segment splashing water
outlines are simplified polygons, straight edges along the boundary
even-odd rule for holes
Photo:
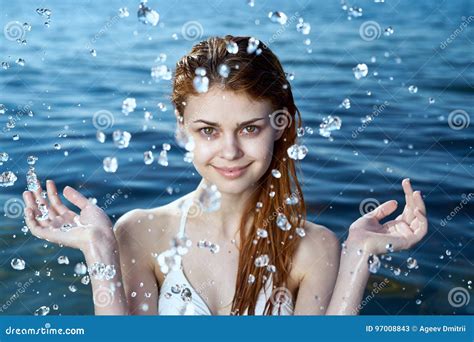
[[[304,159],[308,152],[308,148],[304,145],[302,145],[294,144],[287,149],[287,153],[290,158],[296,160],[300,160]]]
[[[362,78],[367,76],[368,72],[368,68],[366,64],[363,63],[358,65],[352,69],[354,74],[354,77],[358,80]]]
[[[319,132],[320,135],[327,138],[331,138],[331,132],[340,129],[342,124],[342,120],[337,116],[327,115],[329,116],[325,117],[320,125]]]
[[[148,24],[154,26],[158,24],[160,17],[159,13],[152,9],[146,6],[146,1],[139,3],[139,7],[137,13],[138,20],[144,24]]]

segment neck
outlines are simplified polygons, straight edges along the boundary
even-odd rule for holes
[[[240,226],[241,221],[246,205],[251,198],[254,190],[250,188],[239,194],[221,192],[220,207],[218,210],[210,212],[206,212],[205,219],[209,226],[214,228],[217,230],[215,233],[229,239],[238,239],[238,234],[236,234]],[[209,183],[203,178],[195,191],[195,194],[197,198],[205,191],[204,189]]]

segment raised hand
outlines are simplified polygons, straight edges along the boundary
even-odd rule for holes
[[[35,192],[29,191],[23,192],[23,198],[26,204],[25,211],[25,221],[30,230],[35,236],[52,242],[79,249],[83,251],[89,246],[91,242],[98,238],[113,236],[112,223],[104,211],[92,203],[78,191],[71,187],[66,186],[63,191],[65,198],[81,210],[79,214],[67,208],[61,201],[58,195],[55,183],[51,180],[47,180],[47,197],[49,201],[41,196],[42,188],[38,180],[38,188]],[[48,210],[48,215],[42,219],[41,211],[38,209],[39,205],[44,205]]]
[[[390,251],[395,251],[408,249],[414,245],[426,235],[428,226],[425,206],[420,191],[413,191],[409,179],[402,180],[402,186],[404,190],[406,203],[403,212],[395,219],[382,224],[380,221],[395,211],[398,205],[397,201],[393,200],[388,201],[380,205],[372,211],[366,214],[354,222],[350,227],[348,241],[364,249],[368,252],[374,254],[381,254]]]

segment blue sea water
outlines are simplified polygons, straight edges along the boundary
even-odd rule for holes
[[[422,191],[427,207],[430,226],[427,237],[411,250],[393,254],[391,260],[382,260],[381,270],[370,279],[361,314],[474,314],[472,282],[474,278],[473,217],[473,124],[469,122],[474,115],[473,27],[474,23],[472,2],[468,0],[438,1],[354,1],[349,4],[363,8],[362,16],[349,18],[339,1],[255,1],[253,8],[244,1],[149,1],[148,5],[161,14],[158,26],[145,25],[137,20],[138,1],[0,1],[0,28],[5,28],[10,22],[29,23],[32,30],[23,32],[24,45],[8,39],[9,31],[0,36],[0,62],[9,63],[9,68],[0,68],[0,102],[9,110],[0,119],[0,152],[7,152],[11,158],[0,167],[0,173],[11,170],[19,177],[14,186],[0,188],[0,307],[2,314],[31,314],[41,306],[51,306],[51,314],[93,314],[93,307],[90,285],[82,285],[74,272],[74,264],[84,260],[80,252],[45,242],[22,232],[21,192],[26,188],[27,156],[38,156],[36,170],[40,179],[55,179],[60,190],[67,185],[79,188],[87,197],[94,197],[114,220],[133,208],[148,208],[163,205],[192,190],[201,178],[191,165],[183,161],[183,152],[173,140],[175,124],[170,97],[171,81],[151,79],[150,69],[163,63],[173,70],[176,61],[198,41],[209,36],[230,34],[254,36],[268,44],[281,60],[286,72],[295,74],[290,82],[305,125],[315,131],[302,137],[310,152],[301,163],[303,188],[310,219],[331,229],[343,239],[350,224],[360,216],[360,206],[365,200],[383,202],[393,198],[404,204],[401,180],[409,176],[414,187]],[[98,143],[93,118],[98,111],[110,111],[114,125],[104,130],[107,136],[106,143]],[[143,164],[143,152],[152,149],[157,156],[163,143],[170,143],[169,166]],[[342,128],[332,133],[332,141],[318,134],[319,124],[326,115],[340,116]],[[112,142],[112,132],[117,128],[133,133],[129,148],[119,150]],[[116,156],[120,164],[116,173],[105,173],[102,163],[107,156]],[[129,97],[136,98],[137,109],[126,117],[121,111],[122,101]],[[269,21],[268,12],[283,11],[289,17],[286,25]],[[295,29],[299,16],[312,25],[310,35],[304,35]],[[368,66],[368,76],[357,80],[351,70],[362,62]],[[27,267],[22,271],[14,270],[9,264],[14,257],[24,259]],[[47,18],[36,13],[36,8],[46,8],[52,11],[49,27],[44,24]],[[361,32],[361,27],[369,22],[375,30],[375,39]],[[410,256],[417,260],[418,269],[408,270],[406,260]],[[375,286],[386,278],[389,284],[372,296]],[[57,258],[61,255],[69,256],[70,265],[58,265]],[[131,15],[120,19],[117,11],[126,6]],[[13,117],[16,127],[6,130],[9,115]],[[30,279],[31,284],[24,293],[14,296]],[[352,106],[348,109],[339,106],[346,97]],[[153,113],[153,119],[145,122],[144,111]],[[373,120],[364,124],[360,119],[372,115]],[[119,190],[121,194],[111,202],[109,197]],[[166,54],[165,62],[156,61],[160,54]],[[78,288],[76,293],[67,289],[72,283]],[[25,60],[24,67],[15,62],[19,57]],[[384,30],[393,27],[393,34],[386,36]],[[167,108],[163,111],[156,105],[161,102]],[[417,86],[417,92],[409,91],[409,86]]]

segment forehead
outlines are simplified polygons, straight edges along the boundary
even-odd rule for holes
[[[266,100],[254,100],[244,93],[240,93],[212,88],[206,93],[200,94],[196,96],[192,96],[188,97],[184,111],[185,120],[193,121],[191,120],[201,119],[224,124],[227,123],[235,123],[253,119],[257,117],[263,117],[268,118],[268,115],[272,113],[272,107],[270,101]]]

